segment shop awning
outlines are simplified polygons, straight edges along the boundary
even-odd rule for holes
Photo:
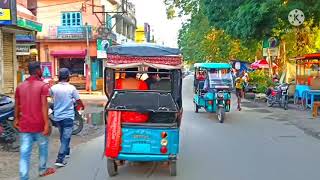
[[[86,50],[54,50],[56,51],[51,51],[51,53],[50,54],[55,57],[85,57],[87,53],[86,54]]]

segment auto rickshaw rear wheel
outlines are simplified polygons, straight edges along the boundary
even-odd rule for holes
[[[107,170],[110,177],[116,176],[118,173],[118,167],[115,161],[116,160],[108,159],[107,160]]]
[[[194,104],[195,108],[195,113],[198,113],[199,111],[199,107],[196,103]]]
[[[220,107],[219,107],[217,112],[217,116],[220,123],[224,123],[225,115],[225,109]]]
[[[171,162],[170,160],[170,167],[169,165],[170,171],[170,176],[177,176],[177,164],[176,160],[172,160]]]

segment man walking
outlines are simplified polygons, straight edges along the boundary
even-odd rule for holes
[[[37,142],[39,149],[39,176],[46,176],[55,173],[55,169],[51,168],[47,168],[48,150],[48,137],[51,131],[48,116],[48,105],[47,98],[49,94],[49,89],[48,85],[41,81],[42,73],[41,68],[39,62],[30,62],[28,67],[30,76],[29,78],[18,86],[15,93],[15,117],[14,126],[19,130],[20,134],[20,153],[19,172],[21,180],[28,180],[29,176],[30,160],[32,149],[34,142]]]
[[[238,104],[237,108],[240,112],[241,110],[241,100],[243,96],[244,92],[243,93],[244,87],[243,82],[244,84],[243,75],[242,73],[240,76],[235,79],[236,94],[237,98],[237,104]]]
[[[53,98],[54,104],[54,125],[59,128],[60,136],[60,143],[61,143],[57,158],[55,165],[58,167],[63,167],[66,165],[65,158],[70,156],[70,144],[72,133],[73,127],[73,123],[75,116],[75,110],[74,103],[76,102],[79,108],[84,109],[84,105],[80,99],[79,94],[75,87],[68,83],[70,74],[69,70],[66,68],[61,68],[59,71],[59,83],[51,87],[50,93]]]

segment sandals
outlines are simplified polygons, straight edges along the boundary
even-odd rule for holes
[[[53,168],[47,168],[47,170],[42,174],[38,176],[43,177],[48,176],[53,174],[57,171]]]

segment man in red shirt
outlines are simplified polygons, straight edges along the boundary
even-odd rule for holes
[[[45,83],[41,81],[42,72],[40,66],[40,62],[29,62],[29,69],[30,77],[25,81],[18,86],[15,93],[15,98],[16,102],[15,107],[15,119],[14,126],[19,130],[20,134],[20,155],[19,172],[21,180],[29,180],[29,175],[30,159],[33,143],[37,142],[39,149],[39,160],[40,158],[39,166],[40,176],[46,176],[54,173],[56,171],[52,168],[47,168],[48,150],[48,137],[51,131],[48,116],[48,105],[47,98],[49,94],[49,86]]]

